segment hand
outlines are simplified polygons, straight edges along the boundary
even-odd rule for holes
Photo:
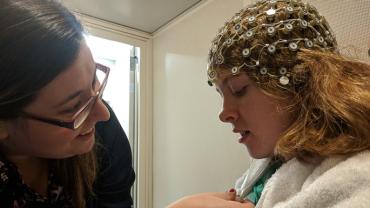
[[[235,200],[237,200],[235,192],[222,192],[218,193],[203,193],[186,197],[183,198],[173,203],[166,208],[253,208],[255,207],[253,203],[247,201],[241,202]]]

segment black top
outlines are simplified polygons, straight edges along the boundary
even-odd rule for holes
[[[72,208],[71,196],[64,192],[63,188],[58,181],[58,179],[52,175],[53,171],[49,171],[48,181],[47,198],[34,191],[30,187],[23,183],[22,179],[15,165],[4,157],[1,153],[0,156],[0,208],[49,208],[53,207],[58,208]]]
[[[132,165],[131,149],[126,135],[111,108],[107,105],[111,115],[108,121],[98,123],[96,127],[96,137],[98,145],[97,148],[98,166],[99,166],[97,178],[94,185],[94,196],[90,196],[87,200],[87,208],[131,208],[133,203],[130,193],[131,187],[135,179],[135,174]],[[9,208],[71,208],[71,198],[67,193],[63,192],[63,188],[59,184],[58,179],[54,177],[51,170],[49,174],[48,194],[48,198],[43,197],[24,184],[17,170],[17,167],[0,154],[0,207]]]

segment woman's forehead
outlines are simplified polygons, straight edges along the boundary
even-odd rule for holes
[[[95,65],[88,48],[81,44],[81,48],[78,56],[74,63],[70,66],[42,89],[40,91],[39,95],[36,99],[30,106],[46,108],[47,107],[51,107],[62,101],[67,97],[76,92],[80,91],[84,91],[90,87],[91,83],[92,75],[95,70]]]
[[[246,72],[242,71],[237,74],[233,74],[229,69],[223,68],[217,68],[217,78],[213,81],[217,84],[218,82],[218,84],[227,82],[228,80],[242,76],[247,78],[248,80],[249,78],[249,77]]]

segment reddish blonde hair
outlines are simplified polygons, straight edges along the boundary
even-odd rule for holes
[[[310,50],[303,50],[296,55],[301,63],[294,67],[293,73],[302,80],[300,85],[294,89],[279,92],[266,85],[260,86],[263,90],[282,98],[289,98],[294,101],[288,107],[295,115],[294,121],[288,130],[282,135],[277,144],[275,150],[276,154],[282,156],[287,159],[294,157],[304,159],[311,156],[327,157],[332,155],[345,154],[357,152],[370,148],[370,66],[363,62],[353,59],[347,58],[335,53],[314,51]]]

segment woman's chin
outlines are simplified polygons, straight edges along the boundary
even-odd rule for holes
[[[250,156],[251,157],[255,159],[261,159],[270,157],[270,154],[269,154],[255,150],[251,149],[247,147],[248,151],[248,152]]]

